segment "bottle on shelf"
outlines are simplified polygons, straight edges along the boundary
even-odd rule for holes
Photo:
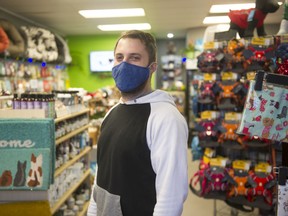
[[[18,94],[14,94],[14,96],[12,100],[12,108],[15,109],[21,109],[21,101],[18,96]]]
[[[34,109],[42,109],[41,103],[42,99],[42,94],[34,94]]]
[[[34,99],[35,101],[34,97],[35,98],[33,94],[27,94],[26,99],[27,97],[27,103],[26,101],[27,105],[27,109],[34,109]]]
[[[27,109],[27,95],[28,94],[25,93],[21,94],[20,100],[21,108],[22,109]]]

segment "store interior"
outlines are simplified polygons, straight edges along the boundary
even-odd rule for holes
[[[286,197],[288,173],[288,114],[288,1],[277,2],[274,11],[268,12],[255,23],[256,15],[239,8],[216,13],[211,12],[211,5],[250,3],[263,4],[264,0],[233,2],[227,0],[198,2],[186,0],[177,1],[171,0],[98,0],[27,1],[11,0],[1,2],[0,9],[0,216],[32,216],[36,215],[51,216],[86,216],[97,163],[96,153],[101,124],[106,113],[118,102],[121,95],[112,78],[113,54],[115,43],[123,30],[100,30],[104,25],[137,23],[135,28],[148,23],[148,31],[156,38],[158,67],[152,78],[153,89],[160,89],[170,93],[180,113],[185,117],[189,130],[187,146],[189,192],[185,202],[182,216],[196,215],[201,216],[242,215],[253,216],[288,215],[288,193]],[[141,16],[107,17],[115,12],[105,12],[105,18],[85,18],[81,15],[80,10],[120,9],[143,8],[145,13]],[[244,28],[232,19],[239,14],[228,16],[230,10],[249,14]],[[215,17],[225,16],[227,20],[211,23],[204,23],[204,18]],[[259,10],[254,4],[248,9],[254,11]]]

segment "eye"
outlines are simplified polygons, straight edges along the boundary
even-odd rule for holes
[[[116,62],[120,62],[123,61],[123,55],[116,55],[115,58]]]
[[[141,59],[139,55],[133,55],[132,56],[131,55],[129,59],[131,60],[129,61],[139,61]]]

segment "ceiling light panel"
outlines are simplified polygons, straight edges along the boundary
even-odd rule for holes
[[[213,24],[226,23],[230,23],[230,18],[227,16],[207,16],[209,17],[205,17],[203,21],[203,24]]]
[[[98,28],[103,31],[116,31],[133,30],[149,30],[151,29],[151,25],[148,23],[137,23],[133,24],[122,24],[106,25],[98,25]]]
[[[239,10],[246,9],[255,8],[255,3],[242,3],[240,4],[226,4],[212,5],[209,12],[212,13],[227,13],[231,10]],[[278,2],[279,5],[283,4],[281,3],[283,2]]]
[[[212,5],[209,12],[212,13],[227,13],[231,10],[237,10],[253,8],[255,7],[255,3],[248,3],[246,4],[226,4]]]
[[[79,14],[86,18],[104,18],[123,17],[132,17],[145,16],[145,12],[143,8],[131,8],[129,9],[116,9],[90,10],[81,10],[80,9]]]

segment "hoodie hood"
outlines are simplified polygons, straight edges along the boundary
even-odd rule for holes
[[[123,104],[128,104],[126,105],[132,104],[136,104],[153,103],[169,103],[174,106],[176,107],[175,103],[172,96],[168,93],[166,91],[160,90],[156,90],[147,95],[140,97],[136,99],[124,102],[120,99],[120,103]]]

